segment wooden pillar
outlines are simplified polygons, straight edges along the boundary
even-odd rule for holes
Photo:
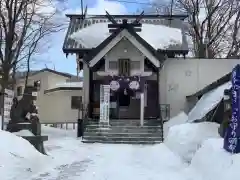
[[[84,113],[88,113],[89,105],[89,101],[90,91],[89,93],[90,87],[90,70],[87,64],[85,63],[84,62],[83,69],[83,103],[84,107],[83,105],[84,112],[83,116],[86,114]]]
[[[158,105],[158,109],[159,113],[158,114],[158,118],[161,119],[161,115],[160,106],[161,103],[160,98],[160,76],[159,78],[160,74],[160,68],[158,68],[157,71],[157,84],[158,82],[157,90],[158,88],[157,93]]]
[[[140,125],[143,126],[144,124],[144,92],[141,92],[140,97]]]
[[[93,72],[90,68],[89,73],[89,101],[88,110],[89,108],[88,112],[88,116],[91,118],[94,118],[92,117],[93,111],[93,95],[94,91],[93,93],[94,88],[93,73]]]

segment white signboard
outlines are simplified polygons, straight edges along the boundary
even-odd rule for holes
[[[110,85],[101,85],[100,88],[100,123],[106,124],[109,125],[109,116],[110,100]]]
[[[14,91],[7,89],[5,89],[5,93],[6,93],[4,96],[4,120],[5,124],[7,122],[9,122],[10,118],[10,112],[13,101],[14,95]]]

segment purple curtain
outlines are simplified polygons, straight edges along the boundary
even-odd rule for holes
[[[231,92],[232,98],[232,115],[229,126],[226,131],[224,139],[224,149],[229,152],[234,153],[239,153],[240,151],[240,107],[240,65],[236,65],[232,72],[232,80],[231,78],[232,84],[232,94]]]
[[[123,91],[127,91],[127,93],[142,92],[144,89],[144,82],[143,78],[136,76],[128,77],[118,76],[114,76],[112,77],[108,77],[108,84],[110,84],[110,87],[112,91],[116,92]]]

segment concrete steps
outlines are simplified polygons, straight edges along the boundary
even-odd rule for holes
[[[152,142],[146,141],[113,141],[109,140],[105,141],[107,140],[102,141],[90,140],[84,140],[81,142],[88,143],[95,143],[110,144],[126,144],[141,145],[145,145],[158,144],[163,142],[161,141],[153,141],[155,142],[151,141]]]
[[[155,121],[155,125],[152,120],[151,125],[152,126],[140,126],[138,125],[139,121],[140,120],[129,120],[131,121],[125,120],[112,120],[109,127],[103,127],[96,123],[89,123],[89,126],[88,124],[84,133],[83,142],[86,143],[105,143],[126,144],[150,144],[161,143],[163,140],[163,131],[162,126],[159,125],[159,121]],[[146,124],[148,123],[143,123]]]

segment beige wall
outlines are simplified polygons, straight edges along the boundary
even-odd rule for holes
[[[41,85],[40,90],[38,93],[38,95],[36,103],[39,109],[39,113],[40,121],[43,122],[55,122],[76,121],[77,119],[77,110],[72,110],[71,107],[71,96],[82,96],[82,91],[65,91],[53,92],[48,94],[44,94],[45,90],[53,88],[56,84],[60,83],[64,83],[69,78],[62,76],[46,71],[45,71],[29,77],[28,83],[29,85],[33,85],[34,81],[40,80],[41,81]],[[23,86],[24,88],[25,80],[21,79],[17,81],[17,85],[16,88],[19,86]],[[20,100],[21,96],[17,98]],[[17,89],[15,89],[16,93]]]
[[[57,82],[58,83],[61,83],[66,82],[66,80],[70,78],[62,76],[52,73],[48,72],[47,73],[47,85],[49,90],[50,88],[55,86]]]
[[[46,122],[73,122],[77,121],[78,115],[78,110],[76,109],[71,109],[71,96],[82,96],[82,91],[74,90],[76,91],[59,91],[46,94],[45,97],[49,100],[45,104],[46,107],[44,117],[42,117],[42,120]],[[81,112],[80,115],[82,114]]]
[[[181,111],[183,110],[187,112],[189,110],[186,101],[186,96],[194,93],[208,85],[214,81],[220,78],[231,71],[234,66],[240,62],[240,60],[232,59],[189,59],[177,58],[175,59],[169,59],[165,62],[163,67],[160,73],[160,100],[161,104],[170,104],[171,111],[170,109],[171,116],[175,116]]]

